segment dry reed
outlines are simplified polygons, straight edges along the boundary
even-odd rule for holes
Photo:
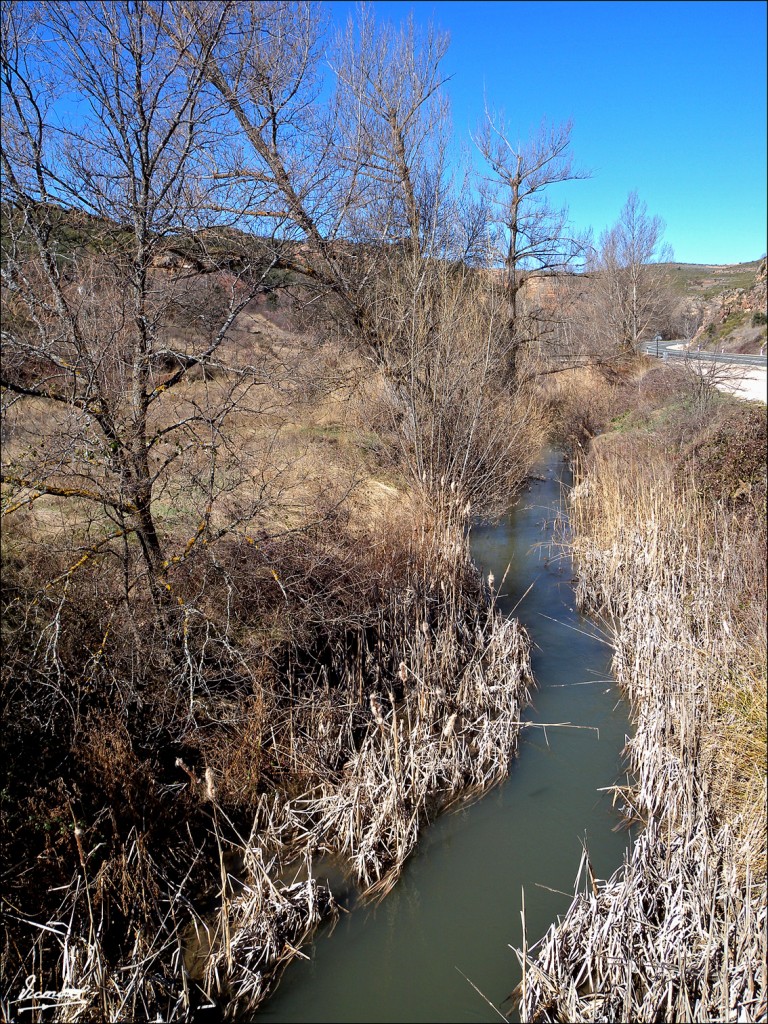
[[[421,528],[380,555],[379,577],[363,587],[358,568],[316,607],[306,576],[300,603],[307,620],[272,656],[281,668],[262,680],[257,700],[242,695],[256,677],[243,672],[247,653],[232,624],[217,624],[189,600],[179,614],[181,658],[171,669],[163,715],[191,731],[214,695],[211,682],[212,650],[217,651],[217,671],[232,693],[217,695],[217,711],[229,732],[244,715],[241,767],[251,764],[261,781],[248,784],[248,805],[223,761],[197,728],[198,745],[176,761],[177,782],[162,797],[177,807],[182,826],[169,833],[162,864],[148,855],[143,834],[134,833],[121,866],[97,859],[95,841],[84,835],[78,866],[55,918],[24,922],[37,936],[28,955],[6,956],[7,986],[1,1008],[11,1020],[23,1012],[32,1021],[181,1019],[212,1003],[229,1018],[247,1016],[269,993],[321,921],[337,911],[331,893],[313,878],[287,885],[286,872],[326,852],[342,859],[368,899],[382,897],[394,884],[424,825],[448,805],[483,791],[505,777],[515,750],[530,679],[527,635],[497,610],[494,595],[472,564],[467,537],[470,509],[457,487],[445,483],[431,490],[430,504],[416,520]],[[320,586],[342,565],[329,557],[332,539],[326,535],[314,553]],[[119,881],[126,924],[117,940],[109,923]],[[234,588],[248,565],[233,561],[229,581],[233,617],[238,607]],[[97,764],[114,763],[119,730],[102,730],[111,739]],[[274,550],[263,556],[289,577],[288,556],[273,564]],[[286,602],[291,592],[273,572],[269,575]],[[330,617],[332,594],[338,599],[336,627]],[[153,801],[161,799],[155,781],[147,779]],[[251,560],[261,556],[251,545],[242,545]],[[241,836],[245,813],[253,826]],[[243,596],[244,615],[255,615]],[[189,817],[183,821],[182,793]]]
[[[702,499],[688,479],[680,479],[649,450],[634,459],[628,445],[607,440],[594,443],[574,495],[572,522],[580,575],[578,595],[581,606],[603,617],[613,627],[615,675],[630,702],[637,729],[626,750],[635,785],[621,792],[627,814],[642,823],[642,831],[624,866],[608,882],[582,887],[565,916],[525,956],[525,984],[517,990],[523,1021],[765,1021],[768,986],[766,951],[765,632],[766,586],[763,533],[747,527],[726,506]]]

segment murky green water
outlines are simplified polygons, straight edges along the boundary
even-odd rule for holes
[[[597,791],[621,779],[621,753],[628,727],[626,711],[609,674],[610,652],[594,625],[574,611],[571,563],[554,555],[549,546],[560,497],[560,475],[566,472],[560,456],[551,452],[536,470],[545,478],[534,481],[511,516],[497,527],[477,530],[472,544],[476,561],[499,582],[509,566],[501,607],[518,615],[534,639],[533,665],[538,687],[525,718],[533,723],[569,723],[599,729],[526,728],[508,781],[473,805],[443,817],[427,830],[396,888],[379,907],[356,908],[342,918],[331,935],[319,934],[308,961],[292,963],[276,993],[256,1017],[261,1022],[377,1022],[440,1022],[444,1024],[500,1020],[499,1015],[473,988],[470,980],[492,1004],[507,1013],[512,1007],[504,1000],[520,979],[519,964],[510,946],[522,946],[521,895],[524,888],[528,941],[538,938],[559,913],[567,909],[585,835],[596,875],[606,877],[619,865],[630,838],[624,830],[614,831],[618,820],[608,795]]]

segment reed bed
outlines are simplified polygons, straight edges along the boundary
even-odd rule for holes
[[[370,714],[374,724],[344,767],[340,781],[320,786],[319,791],[295,802],[294,807],[317,848],[346,856],[367,896],[384,895],[396,879],[424,824],[438,811],[455,800],[486,789],[503,779],[516,748],[521,708],[527,698],[526,678],[527,642],[517,624],[495,619],[493,608],[480,605],[457,630],[454,623],[443,623],[436,634],[422,643],[407,643],[397,687],[370,697]]]
[[[75,876],[63,896],[59,918],[40,926],[52,942],[35,944],[28,963],[31,970],[18,990],[1,1002],[5,1020],[57,1021],[67,1024],[84,1021],[114,1022],[150,1020],[186,1020],[198,1010],[218,1006],[225,1020],[248,1015],[273,990],[286,966],[294,959],[322,921],[336,916],[339,909],[330,891],[313,878],[291,884],[274,881],[263,861],[263,846],[258,839],[246,848],[248,884],[223,870],[217,912],[203,916],[195,909],[193,875],[199,860],[194,858],[183,883],[172,888],[157,870],[155,896],[161,908],[160,925],[152,935],[146,928],[138,901],[134,909],[131,955],[117,966],[111,953],[106,904],[96,913],[86,870]],[[83,932],[76,927],[84,904],[92,927]],[[136,843],[129,854],[135,861],[142,857]]]
[[[446,488],[445,506],[415,541],[410,563],[414,567],[403,592],[390,594],[374,629],[368,632],[355,657],[340,661],[340,681],[323,705],[316,702],[293,728],[303,736],[298,755],[305,766],[310,761],[313,784],[289,803],[285,813],[292,819],[300,844],[345,858],[366,899],[383,897],[394,884],[425,823],[446,806],[488,789],[506,777],[517,746],[521,709],[529,700],[530,669],[528,636],[515,620],[505,619],[496,608],[493,590],[479,577],[470,558],[468,542],[469,507]],[[316,694],[323,688],[315,683],[309,689]]]
[[[243,598],[241,620],[236,588],[245,568],[234,556],[228,578],[233,614],[227,629],[188,600],[179,614],[184,655],[169,678],[181,696],[161,690],[163,715],[191,714],[205,699],[241,738],[237,759],[221,757],[218,745],[198,727],[176,765],[171,786],[145,773],[146,792],[131,801],[152,799],[155,814],[169,817],[163,843],[148,843],[146,826],[135,828],[119,860],[100,859],[96,833],[75,830],[79,860],[53,917],[19,921],[16,933],[33,937],[30,950],[7,946],[3,958],[7,984],[0,1005],[8,1019],[72,1022],[93,1020],[188,1019],[209,1005],[229,1019],[248,1019],[322,921],[339,912],[331,891],[314,876],[311,863],[319,855],[331,855],[359,886],[363,899],[382,898],[395,883],[425,824],[451,803],[476,795],[505,778],[516,749],[521,713],[530,685],[529,641],[522,627],[500,615],[492,588],[479,575],[469,556],[467,500],[443,481],[424,497],[424,508],[407,521],[421,526],[353,570],[333,556],[333,537],[319,538],[310,565],[323,568],[317,582],[290,565],[288,553],[243,546],[249,558],[263,557],[279,597],[288,602],[294,595],[270,567],[279,563],[282,577],[303,580],[304,589],[286,614],[306,616],[286,641],[274,646],[257,700],[236,689],[248,657],[248,622],[260,623],[264,613]],[[119,728],[104,729],[107,758],[119,752]],[[231,691],[224,697],[212,691],[212,663]],[[314,609],[314,586],[325,590],[322,619]],[[343,585],[332,591],[330,567],[338,570]],[[252,688],[255,671],[243,677]],[[227,568],[223,551],[216,567]],[[263,584],[246,593],[264,594]],[[243,771],[254,772],[246,787]]]
[[[641,833],[624,865],[606,882],[594,882],[585,856],[582,885],[564,918],[522,956],[525,982],[516,990],[523,1021],[765,1021],[768,986],[766,935],[765,534],[761,519],[701,496],[692,481],[648,450],[636,453],[625,439],[596,441],[580,472],[572,506],[573,543],[579,567],[579,605],[604,619],[613,633],[615,674],[630,702],[637,729],[626,750],[633,786],[616,792],[627,816],[640,823]]]

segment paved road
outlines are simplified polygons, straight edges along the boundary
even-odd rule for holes
[[[685,349],[685,340],[669,340],[671,341],[649,342],[644,344],[641,349],[646,354],[663,359],[691,359],[765,368],[768,367],[768,355],[749,355],[726,353],[716,353]]]

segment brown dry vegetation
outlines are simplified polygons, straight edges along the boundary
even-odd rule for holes
[[[697,596],[679,613],[696,623],[699,607],[722,594],[732,635],[752,628],[748,600],[730,601],[735,577],[711,553],[766,507],[753,451],[759,422],[738,430],[742,451],[706,381],[685,379],[686,409],[663,404],[616,369],[617,345],[629,349],[679,312],[644,261],[656,258],[659,220],[631,195],[635,228],[610,232],[607,293],[596,276],[572,280],[540,303],[519,291],[531,260],[544,271],[559,271],[583,260],[586,241],[574,235],[545,193],[558,182],[574,179],[569,125],[545,125],[510,157],[502,118],[486,108],[487,128],[476,133],[487,168],[470,188],[455,177],[442,66],[448,36],[433,28],[379,24],[364,4],[337,38],[328,38],[321,4],[212,0],[209,4],[48,0],[46,4],[2,4],[3,1014],[36,1021],[192,1018],[203,1002],[217,1002],[225,1014],[247,1016],[322,918],[336,912],[332,894],[311,877],[310,859],[329,854],[341,861],[368,898],[388,892],[426,821],[453,802],[498,782],[516,748],[520,706],[527,699],[527,637],[500,613],[467,554],[470,516],[491,517],[504,512],[555,414],[566,433],[583,444],[631,401],[639,445],[660,438],[696,498],[705,530],[697,564],[721,589]],[[716,689],[702,668],[708,704],[721,728],[718,753],[756,712],[749,702],[748,676],[725,639],[731,687]],[[603,368],[585,405],[578,388],[546,407],[531,383],[593,361]],[[750,772],[733,771],[711,807],[727,815],[727,794],[749,806]],[[624,244],[633,230],[645,251],[627,262]],[[305,868],[306,882],[287,885],[285,871]],[[618,494],[621,458],[605,477]],[[677,477],[661,476],[675,506]]]
[[[614,670],[630,701],[637,729],[626,750],[635,785],[617,793],[627,813],[643,826],[628,863],[605,883],[586,883],[561,924],[552,928],[527,963],[521,1005],[526,1020],[763,1020],[766,1014],[766,831],[766,408],[709,395],[703,408],[700,384],[677,369],[670,381],[665,371],[637,369],[615,387],[582,376],[564,384],[555,400],[562,402],[562,420],[575,440],[584,440],[586,419],[597,436],[577,461],[579,482],[573,496],[574,543],[580,570],[580,604],[603,618],[614,633]]]
[[[392,886],[423,825],[444,806],[495,783],[507,772],[529,683],[526,637],[500,615],[470,561],[466,538],[471,505],[459,482],[415,474],[412,449],[398,432],[396,401],[385,375],[326,331],[299,329],[295,298],[282,291],[268,303],[252,303],[240,314],[213,367],[195,368],[152,409],[148,435],[188,420],[189,430],[159,479],[152,508],[166,558],[159,578],[165,597],[159,608],[147,584],[140,546],[98,502],[6,484],[3,541],[3,683],[6,708],[3,871],[6,883],[5,1012],[40,1014],[47,999],[56,1020],[191,1014],[202,1001],[217,1000],[230,1015],[247,1013],[269,992],[298,946],[335,906],[331,893],[312,879],[293,888],[278,881],[286,866],[321,853],[337,856],[370,898]],[[8,403],[4,420],[6,467],[27,463],[62,490],[109,486],[109,463],[77,418],[35,400]],[[505,486],[514,487],[535,451],[541,418],[527,418],[528,398],[500,410],[491,431],[506,429],[516,457],[504,465]],[[156,466],[168,458],[161,443],[151,450]],[[198,338],[176,335],[175,348]]]

